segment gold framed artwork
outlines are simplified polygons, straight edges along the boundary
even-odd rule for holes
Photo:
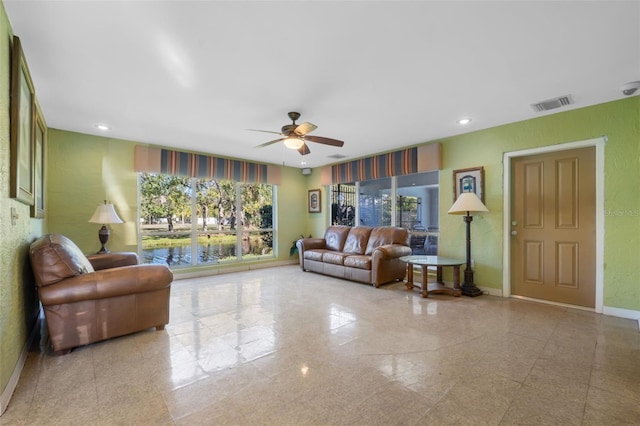
[[[321,212],[321,193],[320,189],[308,190],[308,213],[317,213]]]
[[[34,184],[33,161],[34,140],[35,95],[34,88],[22,49],[19,38],[14,35],[13,42],[11,88],[10,123],[10,196],[28,205],[34,205]]]
[[[34,202],[31,208],[31,217],[38,218],[45,218],[44,181],[45,172],[44,167],[44,163],[47,135],[47,127],[39,105],[36,100],[35,105],[35,119],[33,149],[34,157],[33,163],[34,185]]]
[[[483,167],[475,167],[473,168],[461,169],[453,171],[453,181],[454,189],[453,187],[454,203],[462,192],[474,192],[481,200],[484,204],[484,171]]]

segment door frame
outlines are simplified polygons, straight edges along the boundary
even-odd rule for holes
[[[521,297],[511,295],[511,187],[512,171],[511,162],[512,158],[569,150],[587,147],[595,147],[596,154],[595,163],[596,172],[595,181],[595,199],[596,229],[595,241],[596,255],[595,296],[595,313],[603,313],[604,244],[605,225],[604,220],[604,148],[608,137],[603,136],[598,138],[555,145],[508,152],[503,154],[503,287],[502,292],[504,297]],[[585,309],[581,307],[548,301],[540,300],[545,303]]]

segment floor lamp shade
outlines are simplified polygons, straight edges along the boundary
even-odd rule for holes
[[[123,223],[122,219],[117,215],[113,204],[107,204],[106,199],[104,204],[100,204],[96,209],[89,221],[89,223],[94,223],[103,224],[98,233],[101,247],[97,254],[103,253],[107,253],[110,251],[106,248],[106,244],[109,238],[110,232],[106,225],[108,224]]]
[[[467,192],[460,195],[448,212],[449,214],[458,215],[464,215],[463,219],[466,224],[466,267],[464,273],[464,281],[461,286],[463,295],[474,297],[482,294],[482,292],[474,283],[473,271],[471,267],[471,249],[470,226],[472,219],[473,221],[472,213],[484,213],[489,211],[476,194],[471,192]]]
[[[461,194],[449,210],[447,213],[457,215],[464,215],[470,213],[475,213],[488,212],[487,208],[476,194],[471,192],[466,192]]]

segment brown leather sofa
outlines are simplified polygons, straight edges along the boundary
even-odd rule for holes
[[[403,256],[410,255],[412,251],[408,243],[408,231],[404,228],[393,227],[339,226],[332,226],[327,229],[324,238],[304,238],[297,241],[300,265],[304,271],[311,271],[355,281],[373,284],[376,288],[382,284],[404,279],[406,272],[406,264],[398,259]]]
[[[30,245],[30,259],[36,282],[39,298],[43,307],[52,347],[56,351],[64,353],[75,347],[154,327],[161,331],[169,320],[169,306],[170,288],[173,276],[169,268],[163,265],[139,265],[136,253],[111,253],[85,256],[71,240],[59,234],[50,234],[41,237]]]

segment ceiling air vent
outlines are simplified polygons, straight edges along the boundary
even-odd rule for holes
[[[545,111],[553,109],[562,107],[567,105],[574,104],[570,94],[563,96],[547,100],[535,104],[531,104],[531,107],[537,112]]]
[[[328,156],[328,158],[337,159],[342,159],[347,157],[346,155],[338,154],[335,154]]]

